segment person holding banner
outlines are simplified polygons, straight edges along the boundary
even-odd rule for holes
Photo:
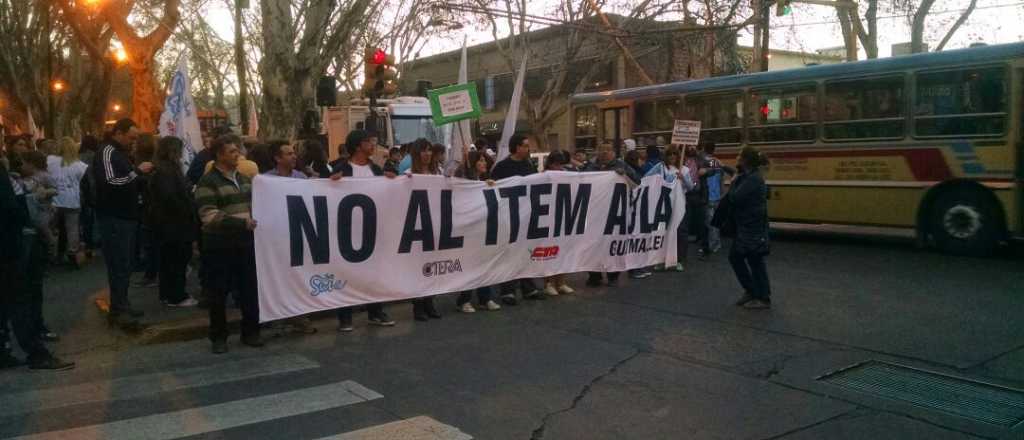
[[[486,182],[490,185],[494,185],[494,181],[490,179],[490,171],[493,165],[493,161],[489,155],[482,150],[469,151],[466,163],[455,170],[455,177]],[[484,286],[476,289],[478,304],[481,308],[491,311],[501,310],[501,306],[491,299],[494,289],[490,286]],[[460,294],[457,298],[456,303],[458,310],[464,313],[473,313],[476,311],[471,302],[471,293],[467,291]]]
[[[560,294],[571,294],[575,292],[567,283],[566,274],[557,274],[545,278],[545,287],[544,292],[550,296],[557,296]],[[552,152],[547,156],[545,166],[544,172],[555,171],[567,171],[566,166],[570,163],[570,158],[567,152],[557,150]]]
[[[633,184],[639,184],[641,179],[629,165],[615,157],[615,152],[614,147],[608,142],[602,144],[598,147],[596,160],[584,171],[590,172],[609,171],[613,171],[626,177]],[[600,287],[602,284],[602,272],[589,272],[588,278],[585,284],[589,287]],[[607,272],[607,286],[617,286],[620,272]]]
[[[528,138],[519,134],[513,134],[509,141],[509,156],[497,163],[492,170],[492,179],[497,180],[515,176],[526,176],[537,172],[536,168],[530,163],[530,142]],[[524,299],[535,300],[547,299],[541,294],[532,279],[524,279],[514,280],[501,284],[501,299],[506,305],[514,306],[518,304],[515,294],[517,286],[521,291]]]
[[[413,142],[410,154],[412,158],[412,163],[409,172],[410,177],[417,174],[428,175],[440,175],[440,166],[433,153],[435,149],[431,143],[425,139],[420,138]],[[431,318],[440,319],[442,316],[436,308],[434,301],[434,296],[429,296],[412,299],[414,315],[415,321],[427,321]]]
[[[226,297],[230,291],[237,290],[242,317],[241,328],[241,342],[252,347],[264,346],[260,333],[255,253],[253,232],[257,226],[257,221],[251,216],[252,184],[250,179],[237,170],[240,153],[236,138],[232,136],[221,136],[212,142],[210,149],[214,158],[214,168],[199,180],[195,192],[196,202],[202,227],[203,264],[208,269],[207,282],[209,295],[209,337],[212,343],[212,352],[216,354],[226,353],[228,332],[226,317]]]
[[[342,162],[334,162],[331,167],[335,173],[331,176],[331,180],[339,180],[345,177],[364,177],[385,176],[389,178],[395,178],[395,173],[384,171],[370,160],[376,146],[376,136],[361,130],[353,130],[347,137],[345,145],[349,160]],[[379,326],[394,326],[395,322],[385,313],[383,303],[375,303],[366,305],[369,324]],[[337,316],[339,324],[338,332],[350,332],[354,330],[352,322],[352,307],[345,307],[337,310]]]

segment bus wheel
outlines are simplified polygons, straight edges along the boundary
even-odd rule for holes
[[[998,243],[1000,226],[997,208],[992,201],[992,197],[980,190],[968,187],[958,187],[945,191],[939,195],[932,206],[930,217],[932,221],[930,231],[939,249],[945,252],[958,255],[983,256],[992,255]]]

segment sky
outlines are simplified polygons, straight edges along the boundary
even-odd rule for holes
[[[842,35],[833,7],[794,3],[791,14],[783,17],[772,17],[771,48],[808,52],[844,45]],[[1024,0],[978,0],[976,9],[947,45],[947,49],[964,48],[975,42],[994,44],[1024,41]],[[894,11],[879,10],[879,56],[884,57],[890,56],[892,44],[910,42],[909,18]],[[947,28],[959,17],[961,11],[967,7],[969,0],[937,0],[927,23],[926,38],[932,48],[936,46]],[[430,41],[420,53],[421,57],[458,49],[465,35],[469,45],[484,43],[493,40],[489,29],[478,29],[468,26]],[[221,37],[229,41],[233,39],[232,19],[229,11],[219,2],[212,2],[211,9],[206,15]],[[559,0],[529,0],[528,9],[533,13],[550,9]],[[748,31],[740,33],[740,44],[749,46],[752,40]],[[532,29],[540,29],[539,25],[532,25]]]

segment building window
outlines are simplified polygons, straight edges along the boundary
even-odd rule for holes
[[[829,140],[892,139],[902,138],[904,134],[905,116],[904,110],[905,98],[905,79],[903,75],[896,75],[887,77],[828,82],[825,87],[824,137]]]
[[[597,129],[597,109],[593,106],[585,106],[575,108],[575,133],[576,137],[596,137]]]
[[[816,88],[814,84],[800,86],[755,90],[750,93],[749,126],[749,142],[754,143],[809,142],[816,138],[816,123],[818,110]]]
[[[693,119],[701,121],[701,139],[721,145],[738,144],[742,142],[742,126],[743,104],[742,95],[738,92],[724,94],[701,96],[686,96],[685,118],[679,119]]]
[[[927,137],[966,136],[999,136],[1006,132],[1007,98],[1006,69],[999,67],[992,68],[978,68],[939,72],[921,73],[916,74],[915,125],[916,136]]]
[[[683,114],[684,110],[681,99],[677,98],[668,98],[655,101],[638,102],[635,106],[635,126],[633,131],[634,135],[639,134],[666,133],[671,133],[676,119],[683,119]]]

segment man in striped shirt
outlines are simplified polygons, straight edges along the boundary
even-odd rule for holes
[[[195,195],[202,226],[203,250],[203,264],[207,269],[206,286],[210,295],[209,302],[210,337],[213,353],[219,354],[227,351],[226,298],[230,290],[237,289],[242,316],[241,331],[241,343],[254,347],[263,346],[259,328],[259,314],[253,232],[258,223],[251,216],[251,180],[237,171],[240,154],[238,137],[227,135],[215,139],[210,147],[215,161],[212,170],[201,177],[197,184]]]

